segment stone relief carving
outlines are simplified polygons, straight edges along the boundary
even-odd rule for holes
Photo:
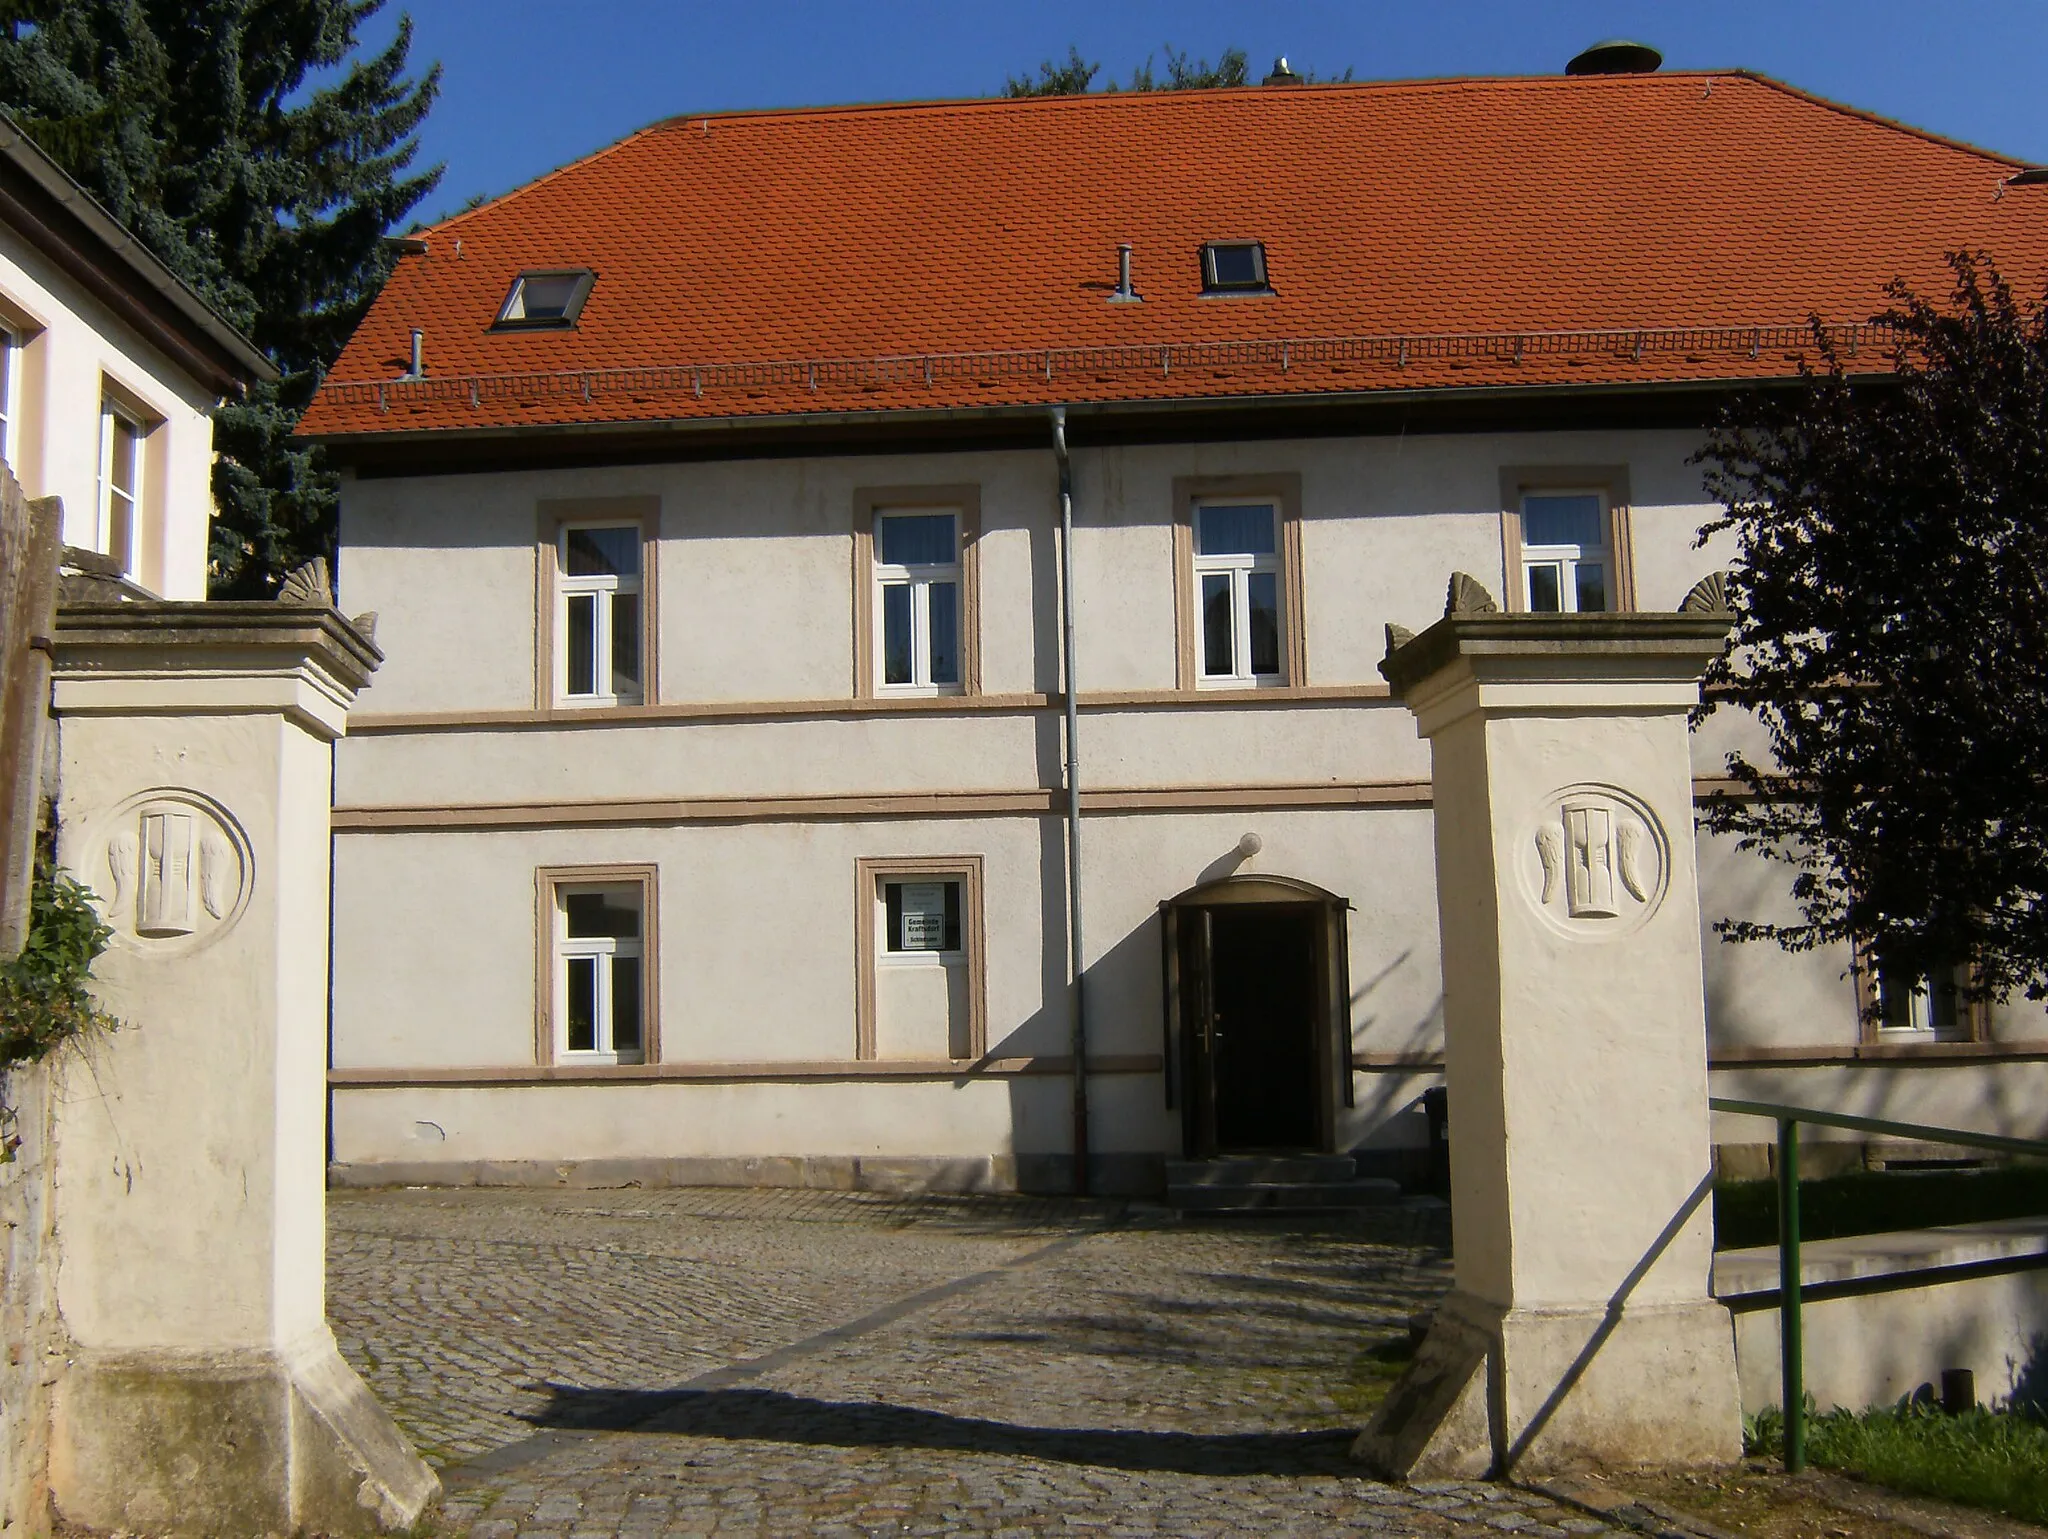
[[[110,921],[129,912],[132,904],[140,844],[134,830],[125,828],[116,831],[108,841],[107,862],[112,883],[112,895],[105,918]]]
[[[1679,606],[1680,612],[1720,613],[1729,611],[1732,607],[1728,596],[1728,573],[1723,570],[1711,573],[1692,586]]]
[[[111,895],[101,911],[116,940],[147,953],[181,953],[205,945],[229,927],[246,906],[253,878],[253,863],[247,836],[226,809],[198,792],[163,787],[131,797],[97,823],[100,860],[111,880]]]
[[[1464,572],[1454,571],[1449,579],[1445,616],[1499,613],[1499,607],[1490,592],[1475,578]]]
[[[1405,627],[1389,622],[1385,626],[1386,653],[1390,655],[1413,640],[1415,636],[1415,632]]]
[[[1564,788],[1545,800],[1530,831],[1526,889],[1533,906],[1551,924],[1578,938],[1595,939],[1632,930],[1650,917],[1661,904],[1666,888],[1669,863],[1668,844],[1659,820],[1641,800],[1614,787],[1584,785]]]

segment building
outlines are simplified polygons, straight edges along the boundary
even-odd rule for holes
[[[1841,347],[1882,369],[1885,283],[1943,289],[1949,248],[1987,247],[2027,286],[2048,273],[2048,187],[2013,181],[2018,164],[1740,73],[1628,73],[679,116],[418,235],[302,424],[346,470],[339,583],[348,610],[376,610],[386,657],[336,761],[332,1150],[338,1180],[740,1180],[1066,1187],[1081,1147],[1098,1188],[1155,1189],[1165,1157],[1247,1149],[1414,1150],[1441,1046],[1428,756],[1377,672],[1387,625],[1426,625],[1460,570],[1512,607],[1674,609],[1717,564],[1693,451],[1729,388],[1792,376],[1821,317]],[[2048,1035],[2036,1009],[1961,1011],[1945,983],[1890,979],[1884,1028],[1861,1019],[1851,958],[1711,946],[1709,993],[1717,1090],[2040,1132]],[[1756,913],[1786,901],[1770,869],[1715,847],[1704,852],[1707,913]],[[1701,782],[1717,777],[1730,723],[1698,736]],[[1071,594],[1074,695],[1064,691],[1063,595]]]
[[[205,599],[212,499],[213,409],[255,381],[277,378],[271,362],[115,221],[13,124],[0,116],[0,452],[30,497],[57,496],[63,501],[62,539],[74,551],[108,558],[93,566],[159,598]]]

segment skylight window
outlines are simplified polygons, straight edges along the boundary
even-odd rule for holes
[[[594,273],[587,269],[526,271],[516,277],[494,323],[500,329],[573,327],[594,283]]]
[[[1267,292],[1269,288],[1263,243],[1253,241],[1213,241],[1204,245],[1202,254],[1204,293],[1250,293]]]

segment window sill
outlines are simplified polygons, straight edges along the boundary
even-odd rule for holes
[[[640,1065],[644,1063],[644,1054],[638,1051],[625,1053],[579,1052],[557,1052],[553,1061],[555,1066],[567,1069],[590,1067],[596,1068]]]
[[[967,957],[964,950],[941,952],[907,952],[885,951],[879,954],[877,962],[880,967],[929,967],[938,966],[951,967],[966,966]]]
[[[1194,687],[1197,692],[1244,692],[1266,690],[1283,690],[1288,688],[1287,680],[1279,676],[1256,676],[1247,678],[1234,676],[1204,676],[1196,680]]]
[[[958,698],[966,695],[963,685],[885,685],[876,686],[874,697],[878,700],[901,700]]]

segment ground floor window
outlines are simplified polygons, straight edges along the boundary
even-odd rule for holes
[[[540,886],[543,955],[546,960],[541,1047],[544,1061],[591,1065],[651,1062],[654,1013],[653,933],[654,925],[654,875],[651,868],[557,869],[542,871]]]
[[[975,856],[864,859],[857,866],[857,986],[856,1057],[867,1059],[916,1060],[964,1060],[983,1055],[985,1026],[981,909],[981,860]]]
[[[1862,989],[1863,1035],[1865,1041],[1898,1044],[1918,1042],[1976,1041],[1988,1039],[1988,1009],[1984,1002],[1968,998],[1969,968],[1959,967],[1919,973],[1873,960],[1867,952],[1859,952],[1857,970]]]

